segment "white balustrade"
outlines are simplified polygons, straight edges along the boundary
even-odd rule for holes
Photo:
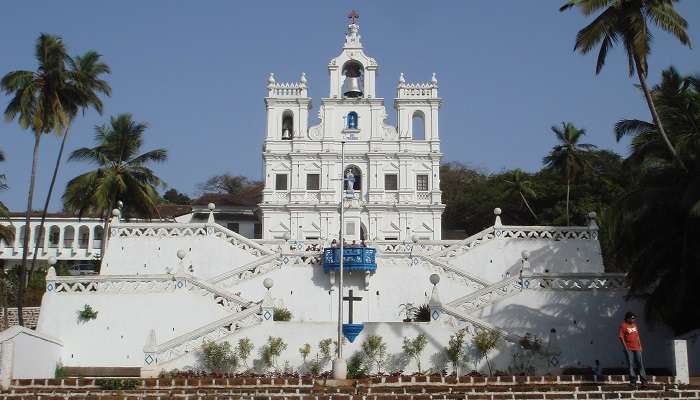
[[[34,217],[30,219],[29,240],[30,249],[27,256],[33,256],[37,239],[40,245],[36,259],[45,260],[52,256],[60,260],[91,260],[99,257],[101,252],[103,220],[96,218],[84,218],[79,220],[75,218],[47,218],[44,225],[44,234],[39,234],[40,218]],[[0,240],[0,259],[18,260],[22,259],[23,252],[24,228],[25,219],[21,217],[12,217],[9,222],[6,220],[0,221],[2,225],[8,226],[15,231],[15,237],[11,244]]]

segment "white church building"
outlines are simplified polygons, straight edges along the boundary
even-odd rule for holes
[[[339,205],[341,194],[340,176],[350,173],[354,179],[354,197],[347,205],[344,233],[345,240],[441,240],[441,217],[444,206],[441,201],[439,166],[441,159],[438,117],[440,101],[435,73],[429,83],[407,83],[402,73],[399,79],[394,106],[398,115],[398,126],[388,125],[384,99],[377,96],[376,89],[379,67],[377,61],[364,52],[358,25],[352,22],[348,27],[342,52],[328,63],[329,81],[329,96],[321,100],[318,115],[321,123],[309,127],[309,111],[312,105],[307,93],[307,79],[303,73],[299,82],[288,83],[276,82],[273,73],[269,76],[265,101],[267,112],[267,131],[263,154],[265,168],[263,200],[260,205],[263,221],[263,238],[300,240],[337,238],[339,233]],[[341,152],[344,145],[345,165],[341,165]]]
[[[286,366],[305,374],[309,365],[298,349],[310,344],[314,359],[322,340],[337,338],[339,313],[347,322],[351,307],[341,297],[354,297],[354,323],[363,325],[355,341],[342,344],[346,359],[361,351],[361,345],[371,335],[381,336],[387,351],[385,371],[416,372],[416,361],[402,356],[404,339],[426,334],[428,344],[421,356],[423,367],[434,372],[452,371],[444,352],[452,334],[466,332],[462,372],[486,368],[483,359],[474,356],[471,338],[483,329],[500,333],[500,339],[489,359],[493,368],[511,373],[561,373],[568,368],[592,367],[597,359],[604,368],[625,368],[625,361],[616,333],[626,310],[643,316],[643,303],[628,299],[624,274],[606,272],[598,239],[599,229],[594,212],[585,226],[512,226],[498,208],[494,210],[494,224],[463,240],[441,239],[440,147],[438,117],[440,102],[435,75],[429,83],[409,84],[401,76],[394,105],[398,113],[398,127],[387,125],[384,101],[375,94],[378,63],[363,52],[357,22],[349,24],[341,54],[329,62],[330,91],[319,107],[320,124],[308,128],[309,99],[304,74],[297,83],[278,83],[272,75],[268,78],[267,133],[264,150],[265,184],[261,207],[263,221],[261,239],[250,239],[215,221],[216,205],[212,202],[199,218],[172,222],[126,222],[115,209],[107,231],[107,243],[99,276],[59,276],[49,267],[36,331],[15,327],[0,334],[0,384],[10,378],[51,378],[57,365],[97,368],[131,367],[144,376],[155,376],[162,370],[199,368],[202,345],[211,341],[235,344],[242,338],[250,338],[255,347],[249,366],[259,374]],[[650,326],[639,319],[647,367],[671,370],[680,347],[671,347],[672,331],[663,325]],[[346,249],[342,288],[336,248],[328,248],[339,232],[339,202],[346,192],[345,240],[364,240],[368,247]],[[56,248],[50,247],[39,256],[51,264],[64,257],[81,257],[96,248],[88,234],[85,245],[63,245],[60,228]],[[258,352],[271,337],[280,337],[287,345],[276,366],[266,366]],[[421,306],[430,308],[427,320],[411,321],[404,311]],[[527,353],[522,344],[525,337],[541,338],[539,351]],[[292,313],[291,321],[274,321],[274,308],[285,308]],[[0,250],[17,258],[22,248],[12,243]],[[342,176],[350,177],[354,187],[341,190]],[[92,318],[77,318],[88,307],[96,312]],[[325,359],[322,370],[330,369],[330,360]]]

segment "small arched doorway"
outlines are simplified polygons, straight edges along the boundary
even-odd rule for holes
[[[363,241],[368,240],[366,227],[364,223],[360,223],[360,240]]]

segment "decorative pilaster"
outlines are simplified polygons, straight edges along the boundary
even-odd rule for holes
[[[262,313],[262,323],[269,323],[273,322],[274,318],[274,300],[270,293],[270,289],[274,286],[274,281],[270,278],[266,278],[263,282],[263,286],[267,289],[261,305]]]

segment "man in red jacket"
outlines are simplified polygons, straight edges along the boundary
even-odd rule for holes
[[[643,363],[641,342],[638,327],[636,323],[636,315],[630,311],[625,314],[624,320],[620,327],[618,336],[625,350],[629,369],[630,383],[637,383],[637,375],[635,372],[635,366],[639,371],[639,375],[642,385],[647,383],[646,375]]]

